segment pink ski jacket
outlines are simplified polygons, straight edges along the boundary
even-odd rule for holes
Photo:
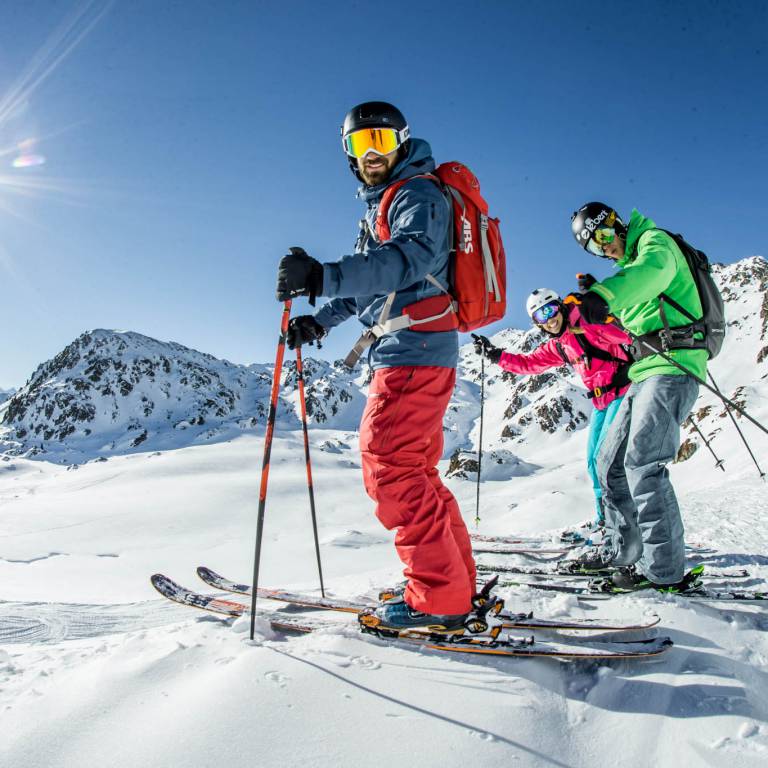
[[[529,354],[514,354],[503,352],[498,364],[505,370],[517,374],[537,374],[562,365],[567,361],[578,373],[587,389],[596,409],[603,410],[618,397],[623,396],[630,384],[626,374],[629,358],[623,346],[632,344],[629,336],[613,324],[589,324],[582,322],[578,307],[570,304],[566,306],[567,327],[559,337],[549,339]],[[595,350],[609,355],[611,359],[601,359],[595,356]],[[579,328],[584,333],[574,333],[573,328]]]

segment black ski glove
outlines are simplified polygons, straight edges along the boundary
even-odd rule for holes
[[[327,333],[326,329],[316,321],[312,315],[303,315],[290,319],[286,336],[286,342],[290,350],[292,350],[306,343],[311,345],[316,342],[320,349],[320,341]]]
[[[578,273],[576,276],[578,280],[578,285],[579,291],[583,293],[589,290],[598,280],[592,275],[588,273]]]
[[[283,257],[280,262],[278,269],[276,296],[278,301],[282,302],[300,296],[309,296],[310,305],[315,306],[315,297],[322,294],[323,282],[323,268],[322,264],[310,256],[301,247],[290,247],[290,254]]]
[[[481,335],[471,334],[473,341],[476,353],[480,355],[484,355],[491,363],[499,363],[503,350],[493,345],[487,337]]]
[[[588,291],[582,295],[579,307],[579,311],[583,320],[589,324],[605,324],[609,313],[609,307],[606,301],[598,294],[592,291]]]

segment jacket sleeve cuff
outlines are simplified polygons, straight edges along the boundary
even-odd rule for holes
[[[339,295],[338,287],[339,289],[338,269],[336,265],[327,263],[322,265],[323,269],[323,291],[322,295],[326,297],[334,297]]]

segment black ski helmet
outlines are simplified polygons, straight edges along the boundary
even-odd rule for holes
[[[613,227],[618,235],[625,239],[627,228],[618,214],[611,206],[600,202],[589,202],[573,213],[571,220],[572,232],[577,242],[586,250],[595,230],[600,226]],[[605,259],[610,257],[603,255]]]
[[[400,132],[408,128],[407,121],[401,111],[392,104],[381,101],[372,101],[359,104],[349,110],[345,116],[341,131],[342,141],[349,133],[368,127],[373,128],[380,127],[393,128]],[[347,155],[351,170],[358,179],[362,180],[358,172],[356,160]],[[409,141],[405,141],[400,148],[401,157],[408,153]]]

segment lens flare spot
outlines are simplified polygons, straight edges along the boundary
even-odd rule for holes
[[[38,154],[25,154],[16,157],[11,164],[15,168],[26,168],[40,166],[44,165],[47,159],[43,156]]]

